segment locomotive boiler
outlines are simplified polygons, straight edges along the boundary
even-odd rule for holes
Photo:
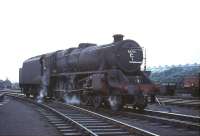
[[[156,94],[154,86],[146,75],[145,71],[141,71],[141,65],[143,61],[143,52],[141,46],[136,42],[132,40],[123,40],[123,35],[119,34],[113,36],[115,40],[109,44],[98,46],[96,44],[86,43],[82,43],[76,48],[70,48],[66,50],[61,50],[51,53],[45,54],[30,58],[23,63],[23,66],[20,70],[20,77],[19,82],[23,92],[28,96],[32,93],[33,97],[38,95],[42,87],[46,87],[48,97],[53,97],[59,99],[63,99],[63,97],[70,97],[75,96],[80,99],[82,105],[86,105],[90,104],[97,108],[101,106],[110,106],[112,110],[118,110],[125,105],[128,104],[141,109],[145,108],[148,96]]]

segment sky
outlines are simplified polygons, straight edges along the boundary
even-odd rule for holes
[[[18,70],[22,65],[23,61],[33,56],[62,49],[66,49],[72,47],[77,47],[80,42],[88,42],[95,43],[99,45],[110,43],[113,41],[112,34],[123,34],[125,39],[132,39],[136,41],[147,50],[147,67],[166,65],[194,63],[200,63],[200,0],[53,0],[55,1],[49,0],[2,0],[0,3],[0,79],[4,80],[7,78],[13,82],[18,82]]]

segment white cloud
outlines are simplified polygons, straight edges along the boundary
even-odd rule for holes
[[[170,0],[162,1],[158,0],[146,1],[142,0],[138,1],[130,0],[100,0],[90,0],[46,1],[41,0],[35,1],[8,1],[0,1],[0,60],[1,64],[0,71],[0,78],[4,79],[7,77],[14,81],[18,81],[18,70],[24,60],[35,55],[61,49],[65,49],[74,46],[81,42],[91,42],[101,44],[112,42],[112,35],[115,33],[121,33],[125,35],[125,38],[134,39],[142,46],[147,48],[147,57],[148,65],[158,65],[200,62],[200,43],[199,39],[200,31],[200,21],[199,17],[200,11],[200,4],[198,0],[188,1],[190,0]]]

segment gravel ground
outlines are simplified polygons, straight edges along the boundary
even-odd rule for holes
[[[0,105],[0,136],[57,136],[60,134],[59,133],[52,125],[47,122],[45,118],[40,115],[36,110],[29,105],[28,104],[24,104],[15,100],[11,98],[5,98],[8,99],[4,101],[7,101]]]

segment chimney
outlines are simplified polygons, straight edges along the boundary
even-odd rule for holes
[[[114,42],[118,42],[123,40],[124,35],[120,34],[115,34],[114,36],[113,34]]]

